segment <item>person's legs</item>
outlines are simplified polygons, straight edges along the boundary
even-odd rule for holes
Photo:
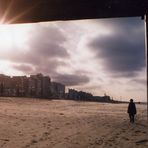
[[[129,114],[130,118],[130,122],[134,123],[134,114]]]
[[[134,124],[135,119],[134,121],[134,114],[132,114],[132,121]]]
[[[130,122],[132,122],[132,116],[133,115],[129,114]]]

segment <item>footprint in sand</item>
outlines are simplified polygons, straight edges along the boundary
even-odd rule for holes
[[[128,141],[130,140],[126,137],[122,137],[124,140]]]
[[[69,140],[69,137],[65,137],[64,139]]]
[[[21,119],[22,122],[23,120],[23,122],[27,120],[25,119]]]
[[[44,138],[42,137],[38,140],[40,141],[44,141]]]
[[[116,140],[112,139],[107,140],[110,142],[114,142]]]
[[[120,137],[116,135],[117,136],[112,137],[115,139],[118,139]]]
[[[47,128],[49,130],[51,125],[48,125]]]
[[[141,144],[148,145],[148,139],[144,139],[142,140],[134,142],[138,145]]]
[[[91,145],[95,145],[93,143],[89,143]]]
[[[24,136],[21,132],[19,135],[20,136]]]
[[[58,130],[61,128],[57,127],[54,129]]]
[[[91,141],[91,139],[88,139],[88,141]]]
[[[38,137],[36,135],[32,135],[32,137]]]
[[[4,144],[1,144],[0,148],[4,147],[6,144],[6,142],[2,143]]]
[[[0,139],[0,140],[8,142],[9,141],[11,140],[7,139]]]
[[[80,143],[79,142],[75,142],[76,145],[80,145]]]
[[[65,125],[70,125],[70,123],[65,123]]]
[[[125,129],[122,129],[122,132],[125,133],[126,132]]]
[[[47,136],[51,134],[48,132],[44,132],[44,134],[42,135]]]
[[[102,145],[104,143],[103,139],[97,139],[95,142],[96,145]]]
[[[30,144],[27,144],[27,145],[22,148],[26,148],[30,147]]]
[[[141,131],[140,130],[136,130],[135,133],[141,133]]]
[[[51,134],[48,132],[44,132],[42,136],[43,137],[40,137],[39,141],[43,141],[51,138],[47,137]]]
[[[43,127],[46,127],[46,123],[43,123]]]
[[[31,142],[31,144],[33,144],[37,143],[37,141],[33,139]]]
[[[26,148],[27,148],[31,146],[32,145],[36,144],[37,142],[37,141],[33,139],[34,140],[30,140],[32,141],[28,144],[23,147]]]
[[[50,127],[51,125],[49,122],[47,126]]]
[[[148,133],[144,131],[142,133],[146,134]]]
[[[116,133],[116,136],[118,136],[122,133]]]

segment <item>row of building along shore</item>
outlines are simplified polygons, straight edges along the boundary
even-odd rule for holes
[[[57,98],[61,98],[65,96],[65,85],[62,84],[57,82],[51,82],[51,80],[49,76],[43,76],[42,74],[30,75],[29,77],[25,76],[14,76],[12,77],[1,74],[0,75],[0,96],[4,96],[21,97],[30,97],[47,98],[53,97]]]
[[[90,93],[85,92],[81,91],[78,91],[74,89],[69,89],[67,93],[65,93],[65,85],[58,82],[52,82],[50,77],[49,76],[45,76],[42,74],[30,75],[29,77],[25,76],[12,76],[12,77],[4,75],[5,74],[0,74],[0,96],[3,97],[31,97],[42,98],[61,99],[79,100],[88,101],[109,102],[111,102],[111,101],[110,97],[106,95],[102,96],[94,96]]]

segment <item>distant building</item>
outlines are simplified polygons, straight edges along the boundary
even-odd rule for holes
[[[0,75],[0,96],[4,96],[9,97],[7,96],[14,97],[28,97],[47,98],[53,98],[57,99],[61,98],[61,99],[66,97],[67,99],[78,100],[88,101],[107,102],[113,102],[110,97],[105,94],[104,96],[94,96],[90,93],[82,91],[78,91],[74,89],[69,89],[67,94],[65,94],[65,85],[62,84],[57,82],[51,82],[51,80],[49,76],[45,76],[40,73],[35,75],[30,75],[30,77],[22,76],[14,76],[12,77],[1,74]]]
[[[51,89],[51,96],[55,98],[64,98],[65,96],[65,85],[64,85],[60,83],[55,82],[51,82],[50,91]]]
[[[78,91],[74,89],[69,89],[67,95],[66,93],[67,99],[77,100],[86,101],[104,102],[114,102],[109,98],[111,97],[106,95],[102,96],[94,96],[90,93],[82,91]]]
[[[111,98],[110,97],[110,96],[105,95],[103,96],[93,96],[94,100],[98,102],[112,102]]]
[[[93,95],[89,93],[81,91],[78,91],[73,89],[69,89],[68,92],[68,96],[67,94],[68,99],[81,100],[87,100],[85,101],[92,100],[93,99]]]
[[[47,98],[51,97],[51,90],[50,77],[48,76],[44,76],[41,74],[34,75],[30,75],[30,77],[22,76],[13,76],[12,78],[8,76],[1,74],[0,75],[0,96],[6,96],[23,97],[30,97]]]
[[[35,75],[31,75],[28,79],[28,96],[36,97],[34,96],[36,96],[36,76]]]
[[[50,85],[51,87],[51,81],[49,77],[48,76],[44,76],[43,78],[42,85],[42,89],[43,97],[47,98],[51,97],[51,92],[50,87],[51,89]]]
[[[28,87],[28,78],[25,76],[13,76],[11,79],[11,96],[26,96],[27,95]]]
[[[48,76],[43,76],[42,74],[39,74],[35,75],[31,75],[29,79],[29,88],[28,86],[29,90],[29,95],[35,97],[40,97],[38,98],[43,97],[47,98],[50,97],[50,77]]]
[[[11,92],[11,86],[10,88],[11,84],[11,77],[9,76],[5,76],[7,75],[0,74],[0,95],[3,96],[10,96]]]
[[[8,76],[4,75],[0,75],[0,96],[26,96],[28,87],[28,80],[26,76],[13,76],[12,78]]]
[[[78,91],[77,91],[73,89],[69,89],[68,92],[68,96],[67,94],[68,99],[72,99],[76,100],[79,99],[79,95]]]

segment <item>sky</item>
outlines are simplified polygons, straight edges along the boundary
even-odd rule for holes
[[[67,88],[71,88],[92,93],[94,95],[102,96],[106,94],[114,98],[112,99],[128,100],[132,98],[136,101],[147,101],[146,86],[146,81],[145,42],[145,32],[144,21],[138,17],[134,18],[126,18],[104,19],[79,20],[75,21],[62,21],[48,22],[29,24],[5,25],[0,25],[0,74],[11,75],[9,76],[18,75],[28,75],[40,73],[50,76],[52,81],[56,81],[65,84]]]

